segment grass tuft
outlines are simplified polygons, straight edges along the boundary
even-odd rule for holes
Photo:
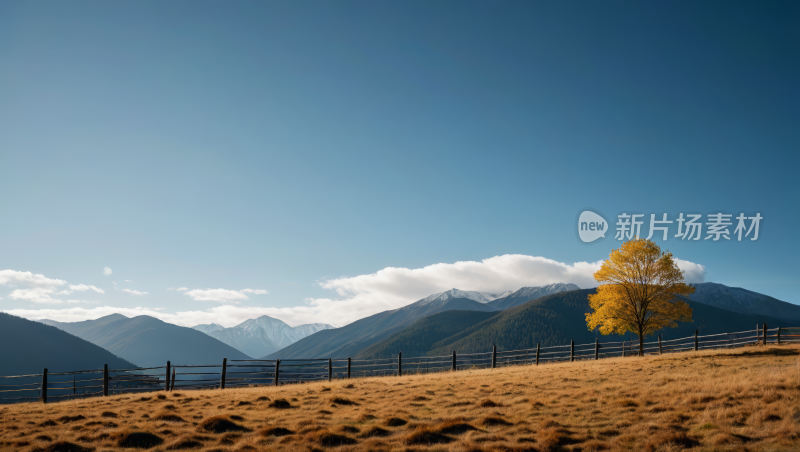
[[[294,433],[294,432],[288,429],[281,427],[267,427],[257,432],[263,436],[269,436],[280,437],[290,435]]]
[[[163,443],[163,439],[153,433],[140,431],[122,430],[124,431],[117,432],[114,436],[116,440],[116,446],[124,448],[140,448],[145,449],[161,445]]]
[[[452,442],[453,438],[444,435],[427,426],[419,426],[414,431],[403,438],[403,442],[408,445],[425,445],[444,444]]]
[[[398,427],[406,425],[409,422],[404,419],[395,417],[393,417],[386,420],[385,424],[390,427]]]
[[[203,420],[198,426],[199,430],[213,433],[242,432],[249,431],[251,430],[228,419],[226,416],[215,416]]]
[[[277,399],[269,403],[268,407],[272,408],[281,409],[285,409],[292,408],[292,406],[289,401],[285,400],[287,399],[281,398],[283,399]]]
[[[53,443],[42,449],[36,449],[42,452],[90,452],[94,449],[89,448],[73,443],[65,441],[58,441],[60,442]]]

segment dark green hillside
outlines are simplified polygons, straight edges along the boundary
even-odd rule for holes
[[[252,359],[243,353],[200,331],[167,323],[149,316],[139,316],[131,318],[115,314],[98,319],[83,322],[67,323],[48,321],[49,324],[113,352],[144,367],[164,366],[169,359],[174,364],[220,364],[223,358],[243,360]]]
[[[51,372],[64,372],[69,371],[102,369],[104,364],[108,364],[110,369],[129,369],[137,366],[96,345],[51,326],[4,313],[0,313],[0,342],[2,346],[0,353],[0,375],[24,375],[41,373],[44,367]],[[15,381],[8,384],[19,383]]]
[[[398,333],[359,352],[356,358],[387,358],[397,356],[398,351],[402,351],[404,356],[423,356],[432,348],[433,344],[456,334],[474,325],[499,314],[500,311],[489,312],[453,310],[434,314],[420,319]]]
[[[546,296],[506,310],[451,337],[438,342],[433,345],[430,355],[445,355],[455,350],[461,353],[479,352],[491,350],[493,344],[497,345],[498,351],[520,349],[535,348],[538,341],[542,346],[553,345],[561,345],[567,343],[572,339],[579,343],[586,343],[595,341],[595,333],[587,329],[584,318],[589,308],[587,298],[588,294],[594,293],[594,289],[565,292]]]
[[[594,293],[594,288],[560,293],[543,297],[504,311],[455,335],[434,344],[428,355],[446,354],[455,350],[461,353],[488,351],[496,343],[499,351],[535,348],[538,342],[543,346],[568,344],[571,339],[577,344],[594,342],[596,334],[586,328],[585,315],[589,310],[588,295]],[[680,323],[678,327],[661,331],[664,340],[691,336],[697,328],[701,335],[705,335],[752,330],[759,324],[767,323],[771,326],[792,326],[784,321],[765,316],[742,314],[691,301],[686,301],[693,309],[693,322]],[[610,342],[622,340],[617,336],[600,336],[600,342]],[[635,335],[627,334],[625,340],[638,339]]]
[[[488,311],[497,311],[488,306],[469,299],[457,298],[452,298],[428,303],[424,299],[399,309],[379,313],[359,320],[340,328],[319,331],[261,359],[316,358],[325,358],[329,357],[342,358],[355,356],[365,349],[399,332],[419,319],[429,315],[451,310]]]

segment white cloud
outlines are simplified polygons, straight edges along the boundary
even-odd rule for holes
[[[17,289],[11,292],[10,297],[15,300],[22,300],[35,303],[50,304],[57,304],[62,303],[62,300],[51,298],[55,291],[53,289],[41,288],[28,288],[26,289]]]
[[[238,300],[250,300],[247,296],[240,291],[230,290],[219,288],[221,289],[195,289],[184,292],[189,296],[196,301],[213,301],[222,303],[233,302],[238,302]]]
[[[22,272],[8,269],[0,271],[0,285],[21,285],[40,288],[48,288],[52,289],[59,286],[66,284],[66,281],[57,279],[50,279],[41,274],[34,274],[31,272]]]
[[[126,282],[134,282],[131,280],[123,280]]]
[[[687,282],[692,284],[697,283],[703,283],[705,275],[705,267],[706,266],[675,258],[674,260],[680,269],[684,271],[684,277]]]
[[[103,270],[103,274],[107,276],[112,274],[113,272],[111,268],[107,267],[106,266]]]
[[[177,312],[173,314],[160,312],[150,308],[120,308],[108,307],[31,310],[11,310],[5,312],[33,319],[48,318],[61,321],[77,321],[96,318],[116,312],[126,315],[149,315],[171,323],[186,326],[208,323],[217,323],[227,327],[236,325],[245,320],[265,315],[280,319],[291,325],[320,322],[341,326],[361,318],[386,310],[399,308],[432,294],[454,288],[490,292],[500,292],[519,289],[524,286],[539,286],[558,282],[573,283],[585,289],[597,285],[592,276],[602,262],[566,264],[541,257],[521,255],[503,255],[482,260],[438,264],[415,269],[389,267],[372,274],[328,279],[318,283],[322,287],[333,291],[340,297],[307,299],[305,305],[281,308],[222,305],[205,310]],[[195,300],[224,302],[248,299],[241,291],[218,289],[198,289],[185,292]],[[703,266],[686,261],[676,260],[680,268],[686,271],[686,277],[689,282],[702,282],[705,270]]]
[[[69,288],[73,291],[81,291],[92,290],[98,293],[104,294],[105,292],[101,289],[92,285],[78,284],[76,285],[69,285]]]
[[[268,294],[268,291],[264,290],[256,289],[257,290],[247,288],[242,290],[239,292],[245,293],[249,293],[261,295]]]
[[[186,287],[181,287],[176,289],[178,291],[186,291],[189,289]]]
[[[130,294],[139,296],[142,295],[147,295],[150,293],[146,292],[141,292],[136,290],[128,289],[122,289],[122,292],[130,293]]]

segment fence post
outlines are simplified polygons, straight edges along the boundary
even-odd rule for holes
[[[535,360],[537,366],[539,364],[540,350],[540,343],[537,343],[536,352],[536,358]]]
[[[165,377],[165,391],[169,392],[170,388],[170,384],[169,386],[170,381],[170,377],[171,367],[170,361],[167,361]]]
[[[220,389],[225,389],[226,372],[226,368],[227,358],[223,358],[223,362],[222,367],[220,385]]]
[[[599,340],[600,339],[596,338],[595,351],[595,360],[598,360],[599,358],[599,349],[600,347]]]
[[[777,338],[776,336],[777,342],[777,344],[780,345],[781,343],[781,327],[778,327],[777,334]]]
[[[496,366],[496,344],[493,344],[492,357],[491,363],[491,367],[493,370]]]
[[[332,358],[329,358],[328,363],[328,380],[329,382],[332,381]]]
[[[660,333],[658,336],[658,340],[659,354],[662,354],[662,337]]]
[[[574,340],[571,340],[570,357],[570,362],[573,362],[574,360]]]
[[[108,396],[109,390],[109,384],[108,365],[104,363],[103,380],[103,396]]]
[[[760,342],[761,342],[761,335],[760,326],[758,323],[756,327],[757,339],[757,343]]]
[[[350,379],[351,377],[351,359],[352,358],[348,357],[347,364],[347,379]]]
[[[456,351],[453,351],[452,358],[452,371],[456,371]]]
[[[398,376],[402,376],[402,352],[399,352],[398,355]]]
[[[42,376],[41,391],[41,398],[42,402],[46,404],[47,402],[47,381],[48,369],[44,368]]]
[[[694,350],[697,351],[699,347],[698,337],[699,333],[699,330],[696,329],[695,335],[694,346]]]
[[[280,359],[278,359],[275,364],[275,368],[274,385],[277,387],[279,384],[279,371]]]
[[[173,391],[176,378],[176,367],[173,367],[172,370],[172,380],[170,386],[170,391]]]

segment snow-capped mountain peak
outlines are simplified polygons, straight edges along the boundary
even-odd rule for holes
[[[506,295],[512,292],[508,292],[500,294],[474,291],[466,291],[454,288],[453,289],[431,295],[419,301],[422,306],[430,303],[449,300],[449,299],[462,298],[469,299],[481,303],[487,303],[495,299]]]
[[[193,328],[203,332],[235,348],[252,357],[257,358],[272,353],[320,330],[334,328],[330,325],[318,323],[302,325],[291,327],[283,321],[265,315],[254,319],[249,319],[231,328],[225,328],[215,324],[207,325],[198,325]]]

